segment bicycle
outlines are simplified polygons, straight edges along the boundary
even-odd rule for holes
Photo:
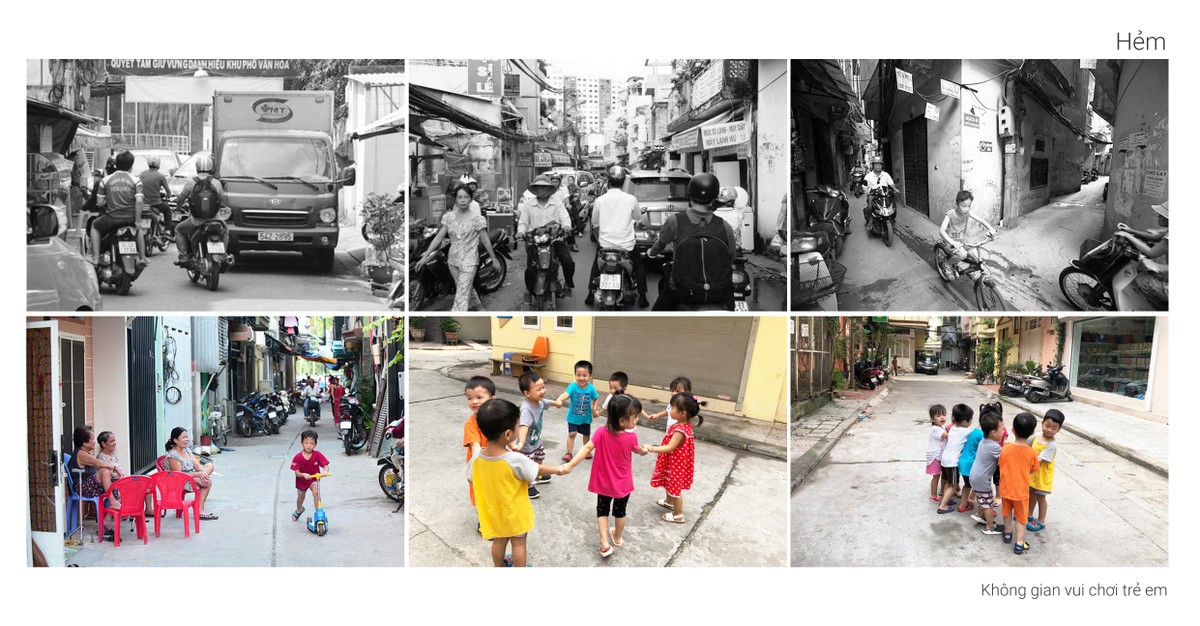
[[[934,261],[936,269],[943,280],[948,283],[965,274],[969,278],[974,281],[974,292],[976,304],[980,311],[1003,311],[1009,309],[1007,304],[996,289],[995,282],[985,265],[990,259],[990,253],[983,247],[996,238],[990,234],[984,241],[973,244],[963,244],[967,251],[967,258],[959,263],[965,263],[966,267],[960,270],[956,262],[953,267],[953,273],[947,272],[946,268],[952,253],[947,242],[939,241],[935,245]]]

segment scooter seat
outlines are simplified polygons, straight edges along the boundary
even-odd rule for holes
[[[489,240],[493,243],[497,243],[500,239],[504,237],[506,232],[504,229],[498,228],[491,230],[488,234]]]

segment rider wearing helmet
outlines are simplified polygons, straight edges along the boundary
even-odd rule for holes
[[[872,170],[865,175],[864,179],[866,183],[868,192],[881,187],[894,187],[895,183],[890,175],[884,171],[884,163],[881,157],[875,157],[872,161]]]
[[[686,211],[673,213],[664,220],[658,238],[646,255],[657,256],[667,245],[671,245],[676,253],[669,282],[665,275],[660,283],[660,294],[652,310],[675,310],[681,301],[691,301],[703,294],[706,301],[721,300],[729,311],[734,309],[732,282],[732,260],[738,253],[738,240],[731,226],[714,213],[720,190],[719,180],[713,174],[705,172],[693,176],[688,185],[689,206]],[[694,244],[701,239],[716,239],[725,244],[728,258],[719,259],[714,255],[708,264],[700,264],[691,253]],[[707,291],[710,286],[714,289],[711,294],[694,293],[700,287]]]
[[[177,206],[188,209],[189,217],[178,224],[175,229],[176,237],[176,244],[179,255],[176,265],[184,266],[190,255],[190,237],[204,221],[215,218],[215,215],[202,215],[198,213],[197,202],[193,202],[193,195],[199,184],[206,188],[211,187],[219,199],[224,197],[223,187],[220,181],[213,176],[214,164],[212,156],[208,154],[201,154],[196,156],[196,165],[197,175],[187,182],[177,198]],[[227,245],[228,232],[225,236]]]
[[[575,238],[575,231],[577,219],[577,213],[572,206],[570,200],[570,194],[567,188],[563,184],[563,176],[561,172],[553,169],[545,174],[554,186],[553,198],[565,207],[570,218],[570,228],[567,239],[567,244],[572,252],[578,252],[579,250]]]
[[[551,224],[556,224],[561,230],[568,230],[570,226],[570,217],[565,206],[554,197],[556,188],[547,175],[537,175],[528,187],[528,191],[534,195],[534,199],[523,203],[518,219],[517,234],[519,239],[530,231]],[[562,268],[565,284],[564,297],[569,297],[574,287],[574,262],[563,241],[557,239],[552,246]],[[527,296],[533,292],[537,273],[535,254],[527,254],[528,265],[525,274]]]
[[[122,150],[113,159],[114,171],[105,177],[96,195],[96,208],[108,207],[107,212],[93,221],[90,233],[93,256],[91,260],[94,264],[98,264],[102,236],[124,225],[139,224],[144,208],[143,189],[140,180],[129,173],[136,159],[128,150]],[[144,268],[148,263],[145,256],[144,238],[139,236],[137,240],[138,258],[137,265]]]
[[[632,254],[635,246],[634,225],[640,214],[640,208],[636,197],[621,190],[626,178],[624,167],[615,164],[607,170],[608,186],[607,192],[595,199],[590,222],[597,226],[599,250],[608,249],[617,249],[630,253],[639,299],[639,306],[643,308],[650,305],[646,297],[646,280],[644,266],[641,255]],[[592,264],[589,284],[595,284],[599,278],[598,253]],[[588,307],[594,305],[594,292],[589,288],[585,303]]]
[[[151,217],[155,230],[160,220],[164,222],[166,232],[173,232],[171,221],[171,212],[167,203],[171,193],[166,176],[160,171],[161,157],[152,155],[147,157],[147,168],[139,176],[143,189],[146,204],[151,210]]]

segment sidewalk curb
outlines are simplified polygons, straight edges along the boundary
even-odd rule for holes
[[[776,446],[734,436],[710,431],[706,432],[699,428],[695,434],[696,439],[736,450],[744,451],[787,462],[788,458],[787,446]],[[465,383],[471,377],[462,375],[458,370],[467,369],[473,369],[489,365],[489,361],[465,362],[465,361],[434,370],[445,376]],[[665,428],[654,422],[641,422],[640,426],[665,432]],[[503,388],[498,388],[497,393],[507,393],[519,396],[519,392]],[[723,416],[726,414],[710,413]]]
[[[1149,457],[1139,452],[1074,425],[1064,423],[1063,429],[1092,443],[1106,449],[1166,478],[1169,478],[1169,466],[1155,459]],[[1044,420],[1045,409],[1039,409],[1026,402],[1019,401],[1011,397],[996,394],[996,398],[1004,403],[1035,415]],[[969,383],[974,387],[974,383]]]
[[[824,438],[798,458],[792,460],[791,465],[790,493],[795,491],[811,471],[819,464],[832,448],[845,434],[852,425],[858,421],[858,415],[863,412],[870,413],[890,392],[887,386],[878,393],[867,398],[844,419],[839,424],[830,435]]]

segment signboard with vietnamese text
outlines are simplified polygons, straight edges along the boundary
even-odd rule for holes
[[[1163,198],[1166,192],[1167,176],[1167,170],[1159,170],[1145,169],[1144,174],[1142,194],[1154,198]]]
[[[550,153],[546,152],[537,152],[533,154],[533,163],[534,167],[542,167],[547,168],[553,166],[553,159]]]
[[[721,60],[716,60],[707,69],[696,78],[692,86],[691,103],[693,107],[703,104],[719,93],[723,88],[724,64]]]
[[[272,77],[292,77],[298,75],[290,59],[108,59],[106,64],[108,73],[112,75],[131,76],[182,76],[193,75],[200,70],[215,76]]]
[[[748,142],[750,133],[748,121],[739,121],[702,127],[700,131],[703,139],[703,145],[706,150],[721,147],[734,146]]]
[[[941,93],[946,96],[956,98],[960,98],[960,86],[956,83],[944,79],[940,79]]]
[[[926,104],[924,117],[929,120],[934,121],[940,121],[940,110],[938,106],[932,103],[927,102]]]
[[[980,127],[980,116],[968,113],[964,113],[963,122],[963,126],[968,128],[979,129]]]
[[[913,91],[912,74],[896,67],[895,71],[897,84],[897,89],[911,94]]]
[[[468,94],[475,95],[500,97],[503,81],[499,59],[469,59],[468,64]]]
[[[516,167],[534,167],[534,143],[527,141],[518,143],[516,149]]]
[[[671,140],[671,148],[675,151],[695,151],[699,150],[700,142],[699,144],[700,137],[698,129],[692,129],[680,133],[674,136]]]
[[[503,96],[509,98],[515,98],[520,97],[520,74],[504,74],[503,92]]]

